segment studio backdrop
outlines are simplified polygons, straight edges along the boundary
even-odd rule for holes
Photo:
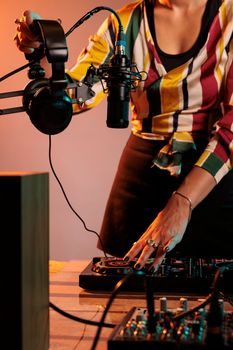
[[[63,132],[52,136],[52,160],[54,168],[74,209],[83,219],[89,229],[99,232],[106,203],[120,155],[130,131],[130,127],[123,129],[111,129],[106,127],[107,104],[106,99],[99,106],[92,110],[73,117],[70,124]],[[70,209],[58,184],[51,170],[49,162],[49,137],[36,129],[25,112],[0,116],[0,171],[36,171],[49,173],[50,247],[50,259],[62,260],[83,259],[90,259],[94,256],[98,256],[102,253],[96,248],[97,238],[94,234],[86,231],[82,223]],[[61,19],[63,28],[65,32],[80,18],[87,12],[97,6],[108,6],[115,10],[130,1],[119,0],[113,1],[88,0],[84,1],[67,0],[35,1],[23,0],[19,2],[4,1],[0,5],[0,32],[1,54],[0,77],[17,68],[27,63],[24,55],[18,51],[13,40],[16,26],[14,22],[27,8],[39,13],[45,19]],[[72,33],[67,39],[69,57],[65,68],[71,68],[76,62],[77,57],[83,47],[87,45],[89,36],[97,31],[103,20],[110,14],[106,11],[102,11],[92,17]],[[26,69],[5,80],[0,83],[0,93],[5,92],[24,89],[29,82]],[[0,100],[0,109],[21,105],[22,101],[21,97]]]

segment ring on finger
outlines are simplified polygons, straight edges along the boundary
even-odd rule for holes
[[[159,245],[158,246],[162,248],[164,248],[166,244],[164,243],[159,243]]]
[[[159,244],[156,243],[155,240],[151,239],[147,239],[146,242],[146,244],[154,249],[157,249],[159,245]]]

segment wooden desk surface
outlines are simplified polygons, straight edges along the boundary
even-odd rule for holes
[[[88,265],[89,261],[70,261],[65,263],[60,271],[50,274],[50,301],[63,310],[69,313],[85,319],[99,321],[110,296],[110,293],[105,293],[95,292],[91,293],[85,291],[78,286],[78,277],[80,272]],[[50,350],[87,350],[91,349],[93,340],[96,333],[97,327],[83,324],[69,319],[50,309]],[[107,315],[105,322],[118,324],[132,307],[145,307],[146,303],[145,296],[141,293],[120,293],[113,303]],[[103,328],[101,334],[96,350],[107,350],[107,340],[113,329]],[[178,301],[175,297],[168,301],[168,307],[173,308],[178,307]],[[190,300],[189,307],[196,305],[198,301]],[[227,304],[226,308],[232,310],[233,308]]]

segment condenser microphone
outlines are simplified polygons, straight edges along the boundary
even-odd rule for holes
[[[129,60],[125,52],[125,48],[126,44],[125,39],[125,35],[121,31],[115,45],[115,52],[109,63],[104,65],[100,66],[99,72],[106,84],[106,91],[108,95],[107,100],[107,118],[106,123],[109,128],[127,128],[129,123],[128,119],[129,109],[130,91],[132,86],[131,77],[131,65]]]
[[[130,64],[130,61],[126,55],[126,37],[121,20],[117,12],[108,7],[101,6],[94,9],[84,16],[71,28],[67,34],[68,35],[78,26],[95,13],[99,12],[101,10],[107,10],[113,13],[117,19],[119,26],[117,38],[114,48],[114,54],[109,63],[100,65],[95,74],[96,74],[102,83],[104,92],[108,93],[107,104],[107,119],[106,123],[109,128],[124,128],[128,127],[129,102],[130,100],[130,91],[135,90],[135,82],[142,80],[141,74],[137,69],[136,65]]]
[[[107,119],[106,123],[109,128],[127,128],[129,123],[128,119],[131,84],[131,77],[130,73],[131,69],[129,60],[125,54],[117,53],[112,58],[110,62],[109,69],[109,76],[107,84],[108,89],[107,106]]]

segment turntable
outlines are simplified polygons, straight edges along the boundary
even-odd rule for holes
[[[121,291],[134,292],[144,292],[144,276],[150,276],[154,292],[161,293],[172,294],[207,295],[210,291],[210,286],[213,280],[214,275],[217,268],[217,264],[229,261],[225,259],[182,258],[165,258],[158,271],[152,275],[149,271],[150,259],[142,271],[138,271],[134,269],[135,261],[131,262],[126,262],[120,258],[114,258],[94,257],[87,267],[83,270],[79,276],[79,286],[85,290],[94,291],[112,291],[119,280],[127,274],[132,274],[123,287]],[[232,279],[232,272],[228,271],[224,276],[221,283],[221,288],[225,293],[233,294],[233,288],[230,282]]]

